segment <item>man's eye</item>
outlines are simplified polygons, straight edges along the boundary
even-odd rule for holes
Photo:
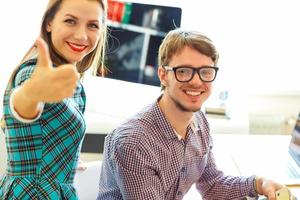
[[[187,68],[188,69],[180,69],[178,70],[180,74],[188,74],[192,73],[192,70],[191,70]]]
[[[178,70],[178,73],[183,74],[187,72],[184,70]]]
[[[200,73],[204,75],[209,75],[213,74],[213,71],[211,70],[204,70]]]
[[[205,75],[210,75],[212,73],[209,71],[202,71],[202,74]]]

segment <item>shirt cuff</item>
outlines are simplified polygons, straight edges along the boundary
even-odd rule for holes
[[[254,175],[255,176],[251,176],[249,180],[251,184],[250,185],[250,197],[254,197],[254,199],[257,199],[259,195],[257,192],[256,183],[256,176]]]
[[[20,88],[18,87],[16,88],[12,91],[12,92],[10,96],[10,104],[9,102],[10,109],[12,113],[13,116],[19,121],[25,123],[31,123],[35,121],[40,118],[40,117],[42,113],[44,108],[44,104],[43,102],[39,102],[37,106],[38,106],[39,113],[38,113],[37,117],[36,117],[32,119],[28,119],[24,118],[18,114],[13,105],[13,98],[15,94],[15,92],[19,90]]]

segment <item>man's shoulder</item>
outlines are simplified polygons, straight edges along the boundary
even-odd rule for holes
[[[201,129],[205,128],[206,129],[209,131],[209,124],[207,118],[204,113],[200,110],[199,111],[194,113],[194,119],[197,126]]]
[[[194,113],[195,119],[196,120],[199,122],[207,122],[207,119],[204,113],[200,110]]]
[[[153,104],[150,104],[135,115],[131,117],[126,120],[115,129],[110,135],[111,139],[116,141],[119,143],[131,143],[136,145],[142,141],[147,140],[151,137],[155,128],[155,126],[157,126],[152,107],[153,107]]]

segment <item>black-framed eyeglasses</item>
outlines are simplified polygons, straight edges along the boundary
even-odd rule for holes
[[[219,67],[207,66],[203,66],[195,68],[190,66],[182,66],[184,65],[181,66],[172,67],[168,66],[163,66],[164,69],[168,71],[174,71],[175,77],[178,82],[188,82],[192,80],[196,72],[199,76],[201,81],[206,82],[211,82],[215,80]]]

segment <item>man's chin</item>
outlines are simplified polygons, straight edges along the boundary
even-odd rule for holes
[[[196,103],[191,105],[187,105],[186,108],[188,110],[191,112],[197,112],[201,109],[202,105],[202,102],[201,105],[198,101],[196,105]]]
[[[200,107],[196,108],[191,109],[192,112],[197,112],[202,108]]]
[[[185,102],[181,102],[173,98],[171,98],[175,104],[178,109],[184,112],[197,112],[201,109],[202,103],[200,102],[188,102],[190,103]]]
[[[187,107],[189,106],[184,106],[182,110],[186,112],[198,112],[201,108],[201,106],[193,106]]]

